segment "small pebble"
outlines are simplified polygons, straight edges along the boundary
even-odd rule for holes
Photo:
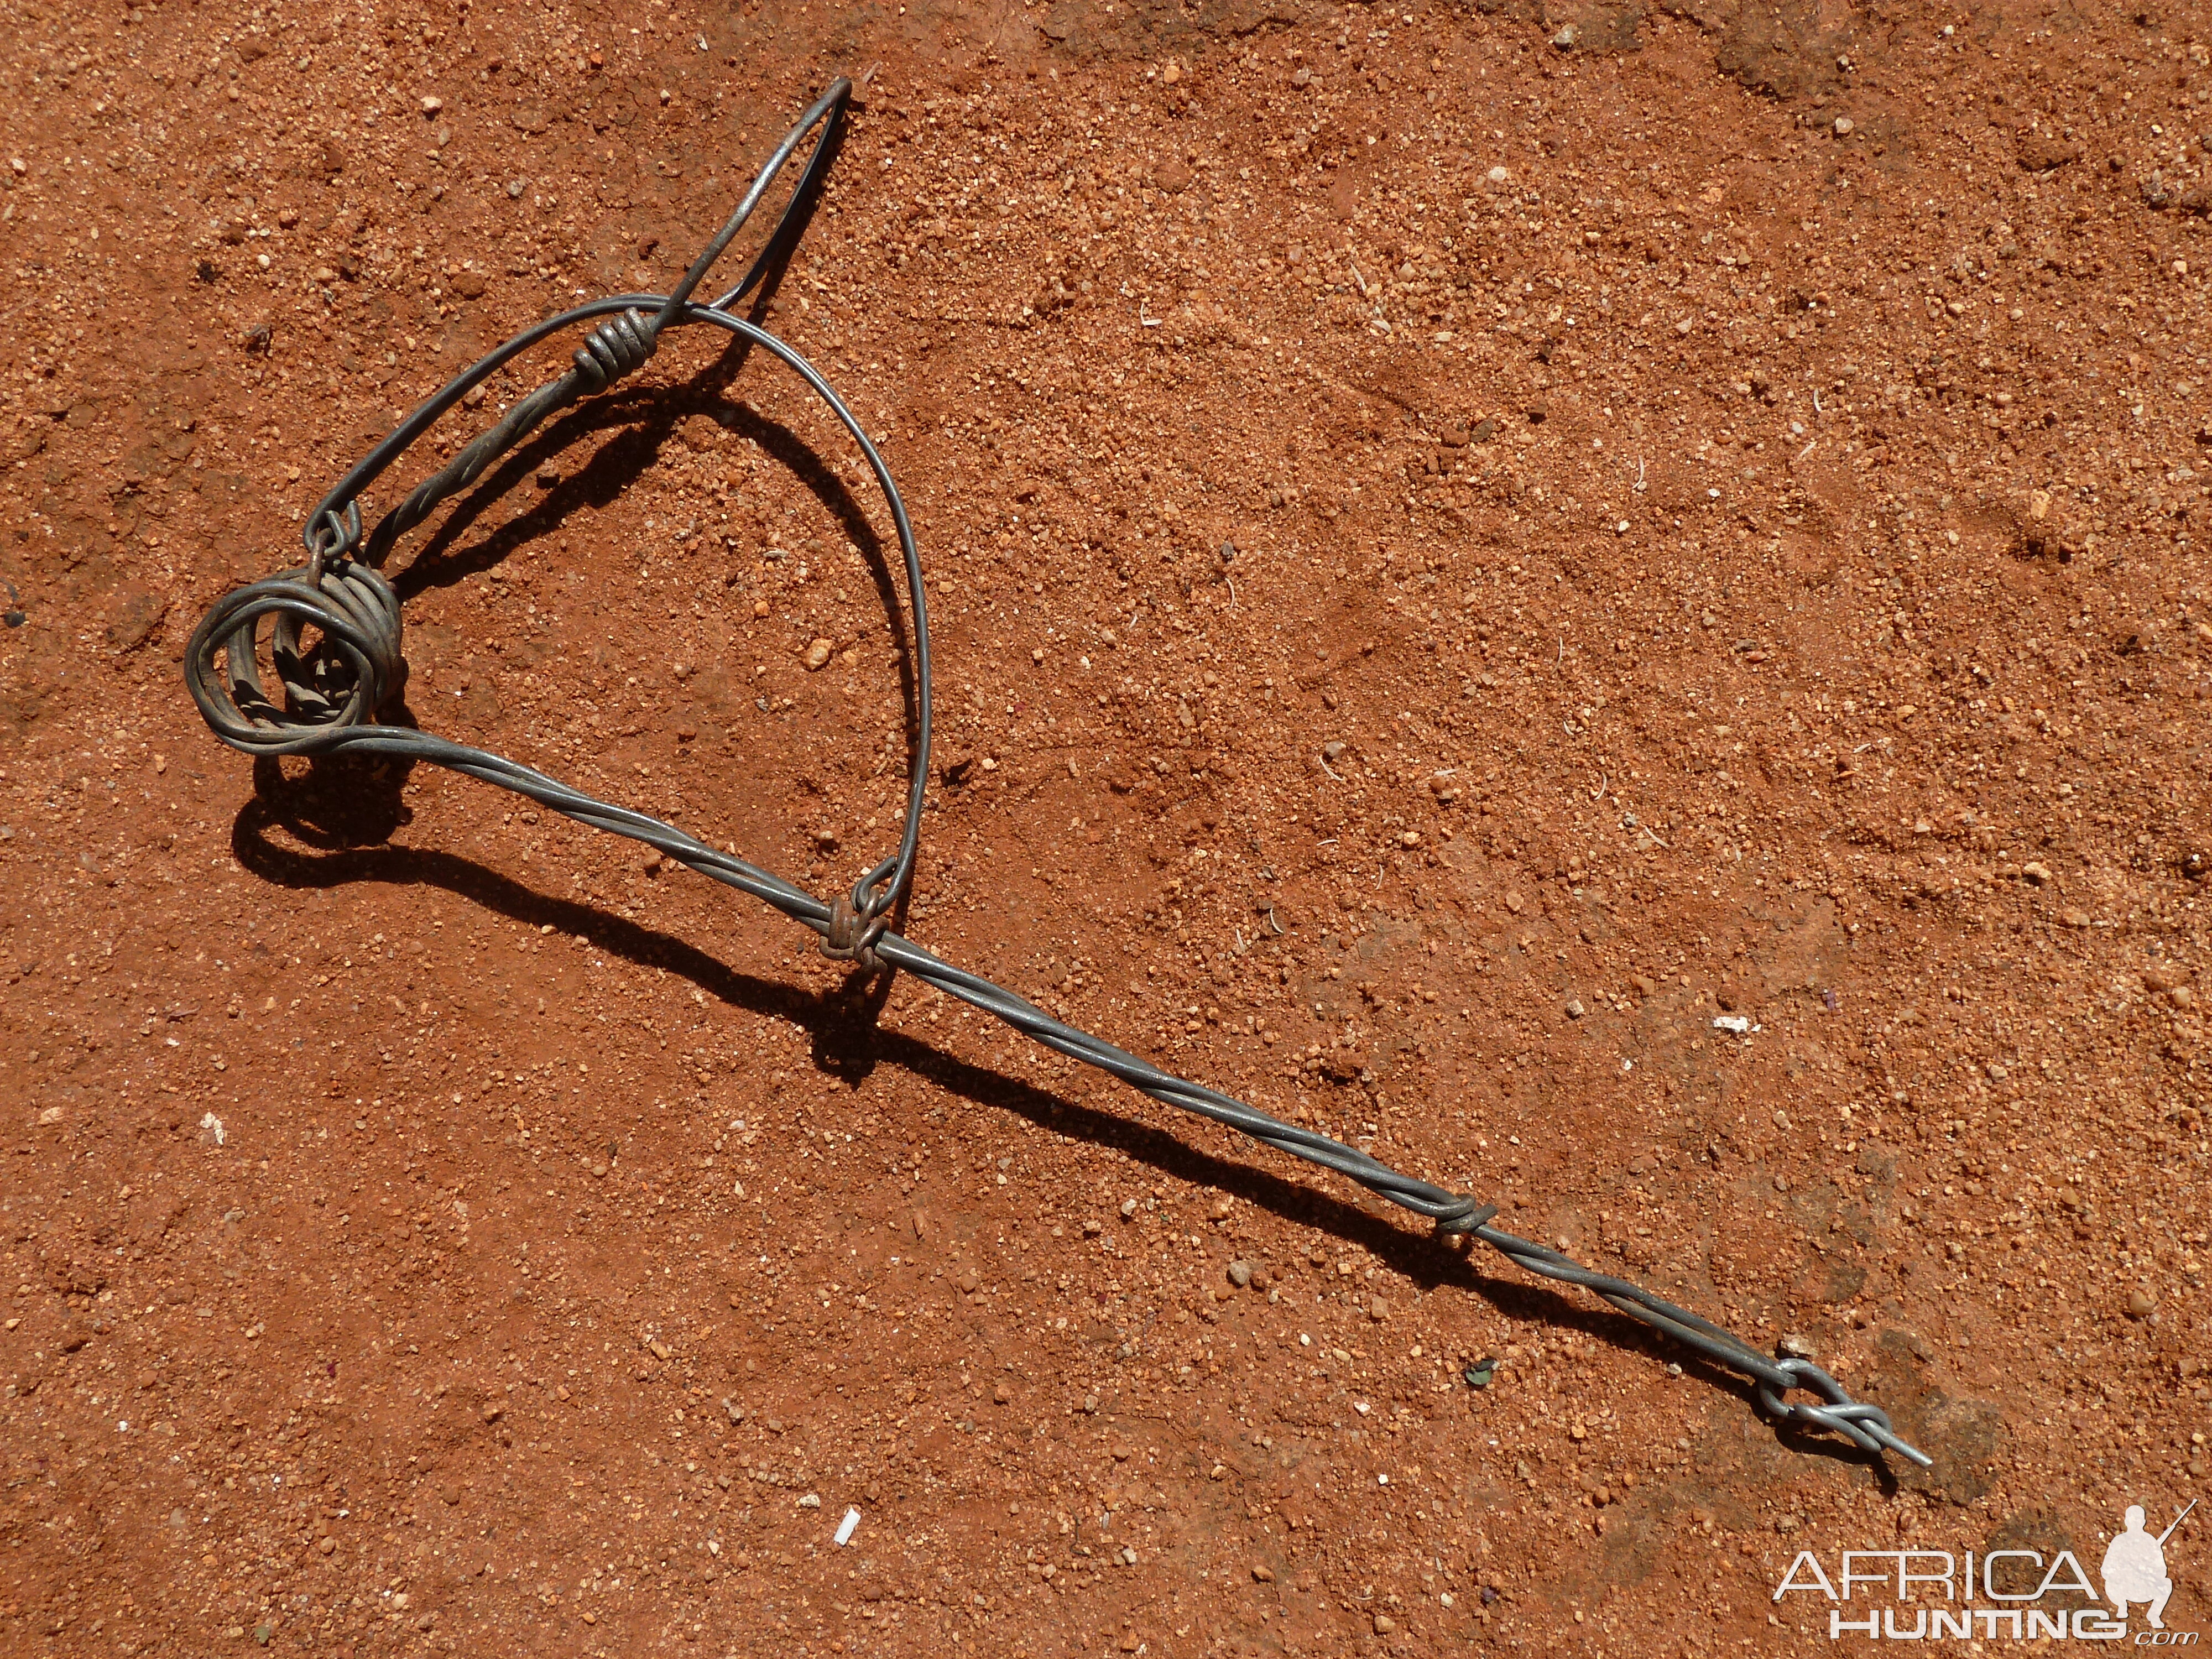
[[[1784,1335],[1777,1343],[1778,1355],[1782,1358],[1810,1360],[1817,1358],[1817,1351],[1811,1339],[1802,1333],[1792,1332]]]
[[[2126,1299],[2126,1310],[2130,1317],[2139,1320],[2148,1317],[2155,1310],[2156,1301],[2147,1290],[2139,1287],[2130,1291]]]
[[[434,95],[426,95],[420,100],[420,106],[422,112],[426,117],[435,115],[443,109],[442,100]]]
[[[833,649],[830,641],[817,638],[809,644],[803,655],[803,665],[810,672],[818,671],[829,663]]]
[[[1375,1633],[1388,1636],[1397,1629],[1396,1622],[1389,1615],[1379,1613],[1374,1615],[1372,1622]]]
[[[1249,1262],[1240,1260],[1230,1263],[1225,1270],[1230,1281],[1239,1289],[1249,1288],[1253,1280],[1253,1268]]]
[[[1250,1568],[1252,1577],[1255,1582],[1264,1583],[1275,1582],[1275,1576],[1270,1568],[1263,1565],[1255,1564]]]
[[[1570,1000],[1565,1006],[1565,1012],[1571,1020],[1580,1020],[1584,1017],[1586,1011],[1583,1004],[1578,1000]]]
[[[1855,124],[1850,118],[1838,116],[1833,123],[1833,129],[1838,137],[1848,137],[1855,129]]]

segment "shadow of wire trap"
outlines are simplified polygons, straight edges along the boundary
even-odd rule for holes
[[[258,811],[269,823],[281,825],[305,844],[325,852],[384,845],[393,831],[411,823],[414,815],[402,798],[415,763],[406,757],[374,757],[341,753],[299,760],[257,756],[252,764],[253,798],[240,809],[239,822]],[[397,718],[403,712],[394,708],[387,713],[386,724],[414,724]]]
[[[390,579],[402,602],[493,569],[521,549],[557,531],[579,507],[604,508],[651,469],[683,418],[702,413],[753,443],[809,491],[860,556],[888,622],[892,656],[899,672],[900,706],[911,760],[915,693],[911,636],[881,537],[843,477],[803,435],[745,401],[724,398],[738,372],[727,352],[675,387],[643,387],[578,407],[534,436],[454,504],[405,566]],[[472,542],[465,538],[485,512],[556,455],[585,437],[599,433],[615,434],[526,511]]]
[[[465,857],[439,850],[368,844],[356,835],[364,818],[347,816],[348,778],[278,775],[268,789],[243,805],[234,820],[231,852],[247,873],[289,890],[331,890],[364,883],[437,888],[531,928],[550,927],[610,955],[683,978],[707,994],[757,1016],[787,1020],[809,1034],[812,1063],[820,1073],[855,1087],[880,1064],[893,1065],[974,1105],[1009,1112],[1046,1131],[1108,1149],[1181,1182],[1218,1189],[1288,1222],[1367,1252],[1407,1285],[1428,1295],[1443,1289],[1480,1297],[1505,1318],[1577,1332],[1662,1365],[1676,1359],[1686,1376],[1756,1408],[1756,1389],[1740,1376],[1674,1346],[1635,1320],[1576,1301],[1547,1286],[1480,1272],[1462,1247],[1447,1250],[1351,1200],[1197,1146],[1169,1130],[1085,1104],[963,1060],[916,1037],[882,1029],[878,1020],[896,975],[854,975],[826,995],[740,971],[680,938],[585,902],[549,896]],[[1796,1453],[1869,1468],[1886,1494],[1899,1489],[1895,1474],[1873,1453],[1785,1425],[1770,1425],[1780,1443]],[[287,848],[270,837],[278,828],[298,836],[307,850]]]
[[[1476,1238],[1536,1279],[1580,1288],[1727,1372],[1739,1398],[1749,1378],[1763,1411],[1926,1466],[1930,1459],[1893,1432],[1887,1415],[1804,1358],[1773,1356],[1654,1291],[1575,1261],[1561,1251],[1491,1224],[1496,1207],[1390,1166],[1369,1152],[1164,1069],[886,929],[915,871],[928,781],[930,641],[921,550],[888,465],[854,412],[797,349],[730,311],[788,258],[836,149],[852,83],[841,76],[800,116],[728,217],[665,296],[606,295],[526,328],[449,381],[331,488],[310,522],[308,566],[234,588],[210,608],[186,647],[185,685],[218,739],[251,755],[408,755],[504,788],[586,826],[638,841],[815,932],[833,959],[903,972],[1168,1107],[1202,1117],[1352,1180],[1374,1197],[1425,1218],[1437,1236]],[[874,475],[898,542],[907,603],[911,768],[897,849],[844,892],[826,900],[688,832],[490,750],[374,718],[405,682],[399,593],[370,565],[456,495],[482,501],[544,452],[532,428],[643,368],[664,331],[699,325],[747,339],[791,369],[844,428]],[[1458,1256],[1425,1246],[1442,1267],[1423,1267],[1412,1237],[1340,1201],[1310,1194],[1277,1176],[1199,1154],[1171,1138],[954,1063],[925,1045],[881,1036],[872,1023],[889,982],[849,981],[839,994],[761,1003],[765,992],[667,935],[614,921],[588,905],[559,907],[451,855],[343,848],[319,856],[282,853],[264,833],[283,811],[330,841],[374,828],[374,796],[392,775],[368,773],[369,816],[348,817],[316,794],[343,779],[285,772],[281,763],[265,775],[276,807],[257,799],[234,827],[242,866],[320,885],[360,875],[440,881],[522,914],[558,914],[571,930],[678,970],[749,1006],[780,1006],[815,1034],[817,1065],[857,1076],[884,1056],[938,1076],[953,1091],[1061,1124],[1166,1169],[1183,1169],[1342,1237],[1360,1237],[1403,1275],[1432,1286],[1452,1279],[1542,1320],[1613,1336],[1615,1316],[1583,1312],[1560,1291],[1493,1286]],[[359,497],[437,421],[529,345],[597,319],[568,369],[514,403],[364,534]],[[744,280],[708,304],[690,297],[811,135],[819,135],[782,220]],[[617,444],[590,489],[638,471],[657,452],[663,413],[630,445]],[[258,678],[255,629],[268,618],[282,702]],[[811,453],[788,456],[828,501],[850,507]],[[497,560],[499,546],[458,555],[451,527],[430,556]],[[896,616],[896,583],[878,581]],[[500,458],[527,446],[520,465]]]

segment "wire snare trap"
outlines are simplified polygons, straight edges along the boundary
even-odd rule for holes
[[[1880,1407],[1856,1401],[1824,1370],[1800,1358],[1771,1358],[1728,1331],[1627,1281],[1589,1270],[1559,1252],[1492,1225],[1496,1208],[1397,1170],[1356,1148],[1165,1072],[1144,1059],[1060,1021],[1016,994],[945,961],[887,926],[914,876],[931,742],[931,636],[918,549],[904,505],[880,453],[825,379],[799,352],[734,309],[778,272],[807,227],[840,146],[853,88],[840,78],[809,108],[778,146],[726,222],[668,295],[627,294],[590,301],[534,325],[487,354],[420,405],[321,500],[304,530],[305,564],[228,592],[203,619],[188,645],[185,675],[193,699],[219,739],[254,757],[366,755],[434,763],[512,791],[588,826],[633,838],[700,873],[755,897],[819,934],[823,951],[862,970],[897,969],[988,1013],[1054,1051],[1109,1073],[1155,1100],[1216,1121],[1345,1176],[1430,1221],[1437,1237],[1478,1239],[1533,1274],[1579,1287],[1753,1383],[1759,1406],[1778,1422],[1836,1432],[1870,1454],[1891,1449],[1926,1468],[1932,1461],[1898,1436]],[[902,556],[912,630],[915,755],[898,848],[851,888],[825,901],[650,816],[605,802],[512,759],[375,718],[405,678],[399,597],[379,569],[400,537],[424,522],[441,501],[471,486],[550,416],[641,368],[669,329],[699,325],[719,329],[780,361],[823,402],[857,445],[887,503]],[[520,354],[562,330],[592,325],[568,371],[522,398],[363,534],[362,493],[454,405]],[[790,198],[741,282],[708,301],[692,299],[703,279],[803,150]],[[264,621],[276,686],[264,685],[257,657]]]

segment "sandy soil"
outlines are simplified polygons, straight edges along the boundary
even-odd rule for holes
[[[1799,1548],[2100,1549],[2127,1502],[2164,1519],[2207,1484],[2206,944],[2212,80],[2203,6],[1152,3],[343,8],[6,3],[0,216],[9,281],[0,456],[0,1247],[6,1266],[0,1645],[11,1652],[1237,1654],[1830,1651],[1825,1602],[1771,1594]],[[868,76],[844,160],[773,317],[886,438],[932,572],[943,741],[911,933],[1109,1036],[1505,1206],[1504,1218],[1771,1342],[1794,1334],[1938,1458],[1924,1477],[1791,1437],[1621,1318],[1432,1243],[1385,1206],[1008,1039],[908,984],[872,1012],[794,931],[701,881],[448,774],[254,767],[211,742],[179,684],[183,641],[221,592],[294,560],[304,510],[364,447],[461,362],[577,295],[667,284],[797,109],[836,72]],[[408,716],[661,814],[827,893],[888,848],[905,757],[897,671],[854,462],[791,384],[693,334],[537,442],[392,562],[409,613]],[[2203,1522],[2170,1543],[2177,1630],[2205,1619]]]

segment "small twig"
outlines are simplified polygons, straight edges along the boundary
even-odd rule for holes
[[[1814,439],[1808,443],[1795,459],[1795,463],[1801,463],[1811,454],[1816,447],[1818,440]]]
[[[1281,926],[1276,917],[1271,902],[1267,912],[1272,927],[1278,936],[1285,935],[1287,932]]]
[[[1231,610],[1233,613],[1237,608],[1237,597],[1232,577],[1224,576],[1228,587],[1231,601]]]
[[[1812,402],[1817,416],[1825,414],[1820,401],[1819,391],[1816,386],[1812,392]]]
[[[1601,800],[1606,793],[1609,782],[1609,775],[1601,769],[1600,787],[1589,798],[1594,802]]]
[[[1333,779],[1340,782],[1345,781],[1340,775],[1334,773],[1328,764],[1325,757],[1318,759],[1322,768]],[[1331,844],[1323,842],[1322,845]]]
[[[1638,473],[1634,489],[1640,493],[1645,491],[1645,461],[1640,455],[1638,459]]]

